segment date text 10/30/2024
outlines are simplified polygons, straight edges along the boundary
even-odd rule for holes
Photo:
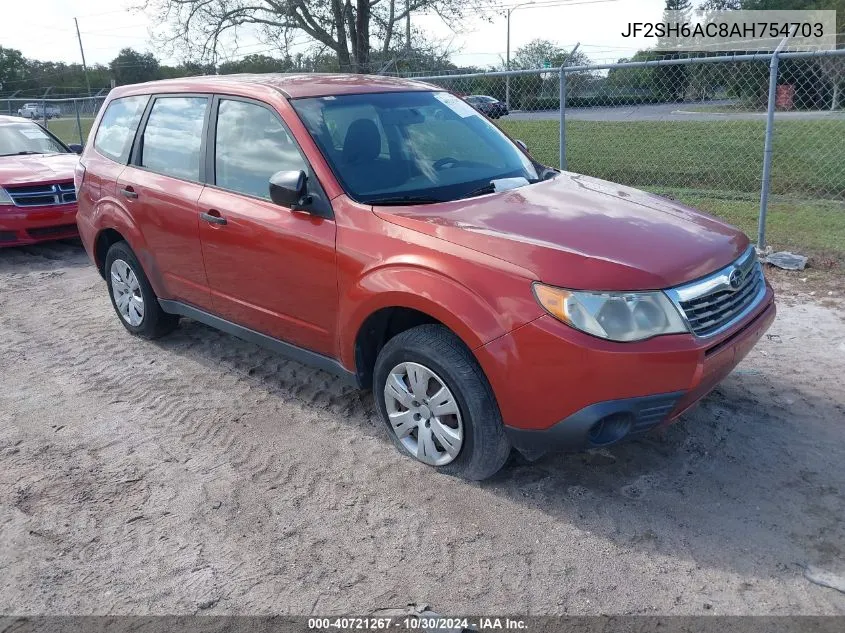
[[[509,618],[490,617],[468,618],[413,616],[401,617],[403,618],[383,617],[345,617],[323,618],[308,618],[308,628],[315,630],[340,630],[344,631],[363,630],[404,630],[415,631],[438,630],[525,630],[527,626],[524,620]]]

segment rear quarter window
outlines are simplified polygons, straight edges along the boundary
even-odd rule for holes
[[[145,108],[149,100],[149,94],[129,97],[119,98],[110,102],[102,118],[95,137],[94,146],[99,153],[118,162],[126,163],[128,159],[134,137]]]

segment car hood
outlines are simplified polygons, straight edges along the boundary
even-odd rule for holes
[[[384,220],[473,249],[523,267],[545,283],[573,289],[614,290],[645,290],[666,288],[699,278],[730,263],[744,252],[750,242],[743,233],[715,218],[671,200],[598,179],[572,173],[563,173],[554,179],[512,190],[469,199],[429,205],[394,207],[374,207],[374,212]]]
[[[11,186],[31,184],[43,184],[73,180],[74,169],[80,158],[75,154],[38,154],[34,155],[6,156],[0,157],[0,186]]]

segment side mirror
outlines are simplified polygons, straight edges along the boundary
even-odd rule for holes
[[[77,154],[81,154],[83,151],[83,145],[79,144],[69,144],[68,147],[70,150]]]
[[[296,210],[300,210],[305,206],[311,202],[310,197],[306,193],[306,185],[307,177],[304,171],[300,170],[296,171],[281,171],[272,175],[269,180],[269,192],[272,201],[276,204]]]
[[[516,138],[515,142],[524,152],[528,153],[529,151],[527,146],[525,142],[521,140],[517,139]]]

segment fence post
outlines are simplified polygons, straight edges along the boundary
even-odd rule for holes
[[[566,156],[565,112],[566,90],[567,90],[566,81],[565,63],[560,66],[559,89],[559,124],[560,128],[559,135],[559,166],[562,171],[567,171]]]
[[[76,119],[77,128],[79,137],[79,141],[81,145],[85,144],[83,137],[83,135],[80,117],[79,105],[79,101],[76,99],[74,99],[74,107]]]
[[[766,221],[771,174],[771,166],[773,150],[772,146],[774,127],[774,115],[775,111],[779,60],[779,55],[787,42],[788,38],[784,38],[773,53],[770,62],[770,67],[767,111],[762,175],[760,205],[759,211],[757,248],[763,250],[766,245]]]
[[[559,88],[559,116],[560,120],[559,143],[559,166],[562,171],[567,171],[566,146],[565,123],[565,115],[567,90],[565,66],[579,48],[581,42],[578,42],[573,48],[563,61],[560,67]]]
[[[42,114],[44,127],[47,128],[48,126],[48,119],[46,107],[46,102],[42,97],[41,105],[42,103]]]

